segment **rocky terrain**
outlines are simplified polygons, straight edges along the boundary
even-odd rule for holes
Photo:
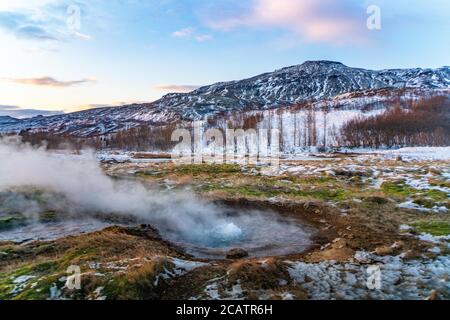
[[[283,159],[278,170],[267,170],[267,165],[256,166],[244,163],[216,164],[178,164],[150,155],[146,162],[145,155],[101,155],[103,171],[111,177],[136,181],[166,193],[189,189],[202,199],[236,209],[254,218],[248,208],[270,210],[283,219],[310,226],[313,231],[312,243],[307,249],[285,255],[255,256],[249,243],[218,259],[200,258],[186,252],[186,246],[168,241],[160,231],[137,220],[91,215],[90,218],[100,222],[90,224],[94,229],[72,230],[72,236],[51,237],[52,225],[70,220],[71,216],[61,208],[50,211],[46,204],[51,197],[17,188],[11,191],[38,202],[44,211],[32,219],[11,209],[11,202],[5,201],[10,194],[1,193],[0,214],[0,235],[27,233],[27,226],[38,220],[48,233],[40,238],[30,233],[21,240],[0,240],[0,299],[336,299],[450,299],[449,273],[450,233],[450,197],[448,147],[434,150],[408,150],[367,154],[311,154]],[[66,286],[71,275],[66,269],[74,264],[81,269],[81,290],[71,290]],[[380,283],[373,282],[372,270],[379,271]],[[270,231],[261,228],[267,237]]]

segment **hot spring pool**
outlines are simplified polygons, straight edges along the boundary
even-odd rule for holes
[[[283,217],[273,212],[256,210],[242,210],[230,209],[218,218],[216,223],[205,225],[201,223],[188,232],[181,233],[170,228],[159,227],[159,231],[164,238],[182,248],[188,253],[198,258],[211,259],[224,259],[229,251],[236,248],[244,249],[249,253],[249,257],[261,257],[287,255],[302,252],[308,249],[314,243],[311,239],[314,233],[314,228],[295,220]]]

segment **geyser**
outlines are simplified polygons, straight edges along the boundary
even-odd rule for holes
[[[284,219],[272,212],[256,210],[245,210],[216,205],[197,198],[194,194],[188,192],[149,190],[138,182],[114,180],[104,174],[93,153],[86,151],[79,156],[51,152],[25,144],[16,138],[0,139],[0,192],[9,192],[8,204],[15,207],[10,209],[20,212],[29,219],[33,219],[38,213],[53,210],[59,212],[66,211],[70,216],[70,224],[77,220],[82,221],[93,217],[97,219],[114,215],[133,218],[133,222],[146,223],[156,227],[164,238],[186,249],[188,253],[198,257],[219,259],[224,258],[228,250],[235,247],[245,248],[251,256],[264,256],[290,254],[303,251],[311,245],[311,229],[296,222]],[[20,188],[38,190],[43,190],[44,202],[31,200],[20,195]],[[3,213],[0,209],[0,218]]]
[[[311,238],[314,232],[313,228],[298,221],[281,217],[280,215],[268,210],[248,210],[240,208],[226,207],[219,207],[220,219],[212,229],[199,229],[186,236],[173,230],[169,229],[160,228],[161,235],[167,239],[184,248],[186,252],[200,258],[213,259],[223,259],[230,250],[236,248],[240,248],[244,249],[249,253],[250,257],[259,257],[285,255],[302,252],[309,248],[312,244]]]

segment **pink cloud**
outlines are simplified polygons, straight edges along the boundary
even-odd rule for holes
[[[289,31],[306,40],[320,42],[342,43],[349,42],[359,42],[364,41],[363,36],[365,29],[366,12],[364,8],[353,5],[349,1],[321,0],[255,0],[249,11],[245,13],[239,13],[234,16],[209,22],[210,26],[218,30],[225,31],[229,31],[241,27],[253,27],[262,28],[266,27],[279,28]]]
[[[27,85],[38,86],[56,87],[61,88],[71,87],[88,83],[93,83],[97,81],[95,78],[88,78],[79,80],[65,81],[56,80],[55,78],[46,76],[47,77],[35,78],[9,78],[5,80],[15,83]]]

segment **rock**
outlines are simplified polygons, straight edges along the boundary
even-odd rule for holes
[[[358,177],[367,177],[371,176],[371,173],[369,172],[353,170],[335,169],[335,175],[337,176],[341,176],[349,178]]]
[[[157,229],[150,225],[146,224],[142,224],[137,227],[119,228],[115,228],[119,231],[132,235],[139,237],[141,237],[152,240],[162,240],[162,238]]]
[[[391,255],[394,253],[395,249],[393,247],[387,246],[383,246],[385,247],[379,247],[375,249],[375,253],[380,256],[384,256]]]
[[[371,196],[373,197],[367,197],[364,199],[368,202],[369,202],[381,205],[386,204],[390,201],[389,200],[383,197],[375,196]]]
[[[437,300],[439,299],[439,295],[437,291],[435,289],[431,294],[426,300],[432,301]]]
[[[357,262],[364,264],[369,264],[373,262],[374,258],[372,254],[367,252],[361,251],[359,251],[355,253],[354,258]]]
[[[398,157],[397,155],[396,161],[402,162],[403,160],[402,156],[400,154]]]
[[[231,250],[227,252],[226,257],[228,259],[234,260],[239,259],[241,259],[249,256],[248,252],[245,250],[241,248],[234,248],[236,249],[231,249]]]
[[[411,250],[409,250],[407,251],[402,254],[402,258],[406,260],[409,260],[414,259],[420,257],[420,253],[419,255],[418,253]]]
[[[395,249],[403,249],[405,247],[405,243],[402,241],[398,241],[396,242],[391,246]]]

